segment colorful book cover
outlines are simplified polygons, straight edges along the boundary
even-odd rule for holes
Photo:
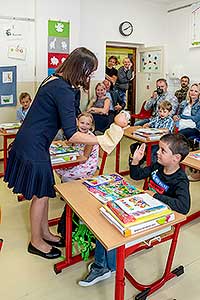
[[[125,198],[117,200],[116,199],[116,204],[123,210],[128,214],[133,216],[136,218],[147,215],[152,214],[159,211],[168,209],[168,206],[146,193],[142,193],[138,195],[133,195],[130,197]]]
[[[66,144],[66,146],[51,144],[49,149],[50,155],[54,155],[67,154],[76,154],[78,156],[79,154],[75,147],[71,146],[67,146]]]
[[[116,174],[103,174],[105,175],[100,175],[96,177],[90,178],[89,178],[82,183],[86,185],[89,187],[95,187],[112,182],[118,181],[123,179],[120,175]]]
[[[88,191],[95,197],[103,203],[105,203],[108,201],[115,201],[115,200],[131,196],[132,195],[138,194],[142,192],[142,191],[138,189],[134,186],[130,184],[123,179],[112,182],[108,182],[110,183],[100,185],[95,187],[88,187]]]
[[[127,223],[133,222],[137,219],[133,216],[128,214],[122,209],[117,205],[115,201],[109,201],[105,204],[111,209],[109,210],[112,210],[121,221],[126,224]]]
[[[195,159],[200,160],[200,153],[190,153],[189,156]]]
[[[135,221],[131,222],[125,223],[121,220],[120,219],[107,205],[102,206],[106,209],[106,211],[114,217],[123,228],[129,228],[130,226],[134,226],[138,224],[145,223],[143,222],[151,221],[151,220],[163,217],[172,213],[172,211],[171,209],[167,209],[160,211],[154,212],[154,214],[145,215],[138,217]]]
[[[140,233],[140,232],[151,229],[151,228],[158,227],[161,225],[166,224],[173,221],[175,218],[174,212],[173,214],[171,211],[171,213],[165,216],[159,217],[152,220],[148,221],[138,224],[127,227],[129,228],[124,228],[113,216],[113,215],[108,212],[104,207],[101,207],[100,210],[101,214],[113,225],[126,237],[128,237],[134,234]]]

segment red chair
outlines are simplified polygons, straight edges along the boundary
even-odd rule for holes
[[[144,108],[146,101],[144,101],[140,111],[139,114],[132,114],[131,117],[132,123],[136,122],[135,121],[135,119],[147,119],[151,117],[152,113],[152,109],[148,110],[148,111],[144,109]]]

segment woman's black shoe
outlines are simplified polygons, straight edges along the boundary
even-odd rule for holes
[[[45,242],[52,246],[59,247],[65,247],[65,242],[64,238],[60,237],[60,240],[58,241],[51,241],[44,239]]]
[[[40,250],[34,247],[31,243],[31,241],[28,246],[28,251],[29,253],[37,255],[47,259],[53,259],[57,258],[61,256],[61,251],[59,249],[52,247],[52,249],[47,253],[43,252]]]

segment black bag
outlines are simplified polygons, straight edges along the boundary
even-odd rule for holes
[[[65,204],[64,210],[58,223],[57,231],[65,240],[66,232],[66,206]],[[78,223],[79,223],[79,217],[74,213],[73,212],[72,223],[72,231],[74,232],[76,228]]]

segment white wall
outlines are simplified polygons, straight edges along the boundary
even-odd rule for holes
[[[48,57],[48,25],[47,23],[49,19],[54,20],[70,21],[70,51],[79,46],[80,38],[80,0],[61,0],[57,1],[51,0],[35,0],[36,5],[35,6],[36,33],[36,81],[41,82],[47,74],[48,70],[48,65],[47,61]]]
[[[145,44],[145,46],[165,45],[166,37],[166,12],[167,10],[165,5],[156,5],[151,3],[151,1],[141,0],[128,0],[124,1],[118,0],[103,0],[99,1],[89,0],[81,1],[81,19],[80,40],[80,44],[92,49],[97,55],[99,59],[99,67],[96,76],[98,80],[104,78],[105,62],[105,55],[106,41],[122,42],[136,44]],[[134,33],[129,37],[124,37],[119,34],[119,24],[125,20],[130,20],[134,25]]]
[[[191,23],[191,7],[181,9],[167,14],[167,25],[168,29],[167,36],[168,45],[167,49],[168,55],[168,70],[170,75],[172,70],[178,71],[178,73],[183,73],[179,75],[188,75],[191,79],[191,81],[196,82],[200,82],[199,62],[200,58],[200,48],[190,48],[191,36],[192,36]],[[191,3],[195,1],[180,1],[170,6],[170,8],[174,8],[182,6],[188,3]]]

